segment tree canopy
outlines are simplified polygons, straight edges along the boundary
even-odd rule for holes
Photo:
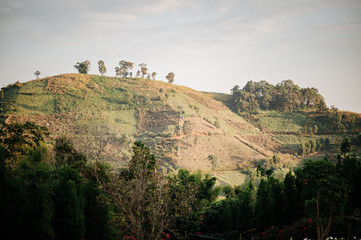
[[[79,73],[84,74],[88,74],[88,73],[90,69],[90,62],[91,61],[87,60],[82,62],[77,62],[77,64],[73,66],[78,70]]]
[[[100,72],[102,76],[106,73],[106,69],[107,70],[105,65],[104,62],[105,61],[100,60],[98,63],[99,72]]]
[[[241,112],[243,111],[254,112],[261,110],[297,111],[300,110],[326,110],[326,105],[324,99],[319,93],[316,88],[301,88],[297,85],[294,84],[292,80],[285,80],[275,86],[265,81],[255,82],[249,80],[242,90],[237,84],[231,91],[233,96],[233,107],[236,111]]]
[[[168,74],[165,78],[169,81],[168,82],[172,84],[174,81],[175,74],[173,72],[171,72],[169,73]]]

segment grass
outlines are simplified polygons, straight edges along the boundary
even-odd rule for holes
[[[241,185],[246,181],[247,177],[247,175],[238,171],[224,171],[222,172],[217,172],[213,174],[217,179],[217,185],[225,186],[226,185],[237,186]]]
[[[158,158],[166,166],[177,168],[176,164],[180,163],[182,167],[192,170],[200,169],[210,172],[212,171],[207,155],[214,154],[218,157],[219,166],[216,170],[222,180],[232,185],[241,184],[243,175],[235,170],[240,166],[248,167],[251,161],[266,157],[253,149],[258,149],[262,152],[278,151],[274,145],[275,140],[283,146],[296,151],[300,142],[309,140],[311,136],[299,135],[308,119],[308,113],[284,113],[273,111],[262,111],[254,116],[254,120],[247,120],[236,114],[226,107],[231,100],[231,95],[219,93],[201,93],[186,87],[174,85],[159,81],[133,78],[121,79],[113,77],[104,77],[93,75],[65,74],[24,83],[20,88],[14,87],[5,92],[5,98],[14,101],[16,111],[10,111],[6,113],[27,116],[42,115],[51,117],[69,113],[72,118],[64,118],[53,134],[57,136],[65,134],[73,135],[80,144],[86,145],[86,141],[94,141],[103,134],[109,134],[113,137],[107,149],[113,153],[112,165],[120,166],[122,161],[130,156],[131,146],[121,144],[120,139],[125,135],[130,139],[136,139],[144,141]],[[184,120],[191,120],[195,127],[190,139],[192,147],[186,148],[185,141],[181,131],[177,136],[176,128],[181,127]],[[152,121],[153,125],[148,124],[140,134],[137,129],[139,109],[144,112],[148,122]],[[332,144],[340,143],[342,136],[336,135],[315,137],[329,137]],[[180,114],[184,119],[179,121],[174,112],[184,112]],[[195,135],[200,137],[196,147],[194,143]],[[177,121],[170,121],[171,114]],[[269,132],[261,132],[262,126]],[[246,144],[235,137],[246,140]],[[281,157],[291,158],[290,154]],[[220,125],[215,127],[216,120]],[[5,120],[0,118],[0,122]]]
[[[266,127],[268,130],[276,132],[290,132],[297,133],[297,132],[302,130],[304,125],[307,120],[307,114],[303,113],[294,112],[292,113],[288,112],[266,111],[262,111],[257,117],[260,124]]]

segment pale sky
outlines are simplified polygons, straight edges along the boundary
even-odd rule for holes
[[[74,64],[88,59],[92,63],[90,74],[99,74],[97,62],[103,60],[107,68],[106,76],[115,76],[114,69],[121,60],[133,61],[136,65],[145,62],[150,72],[157,71],[157,79],[165,81],[164,76],[170,72],[175,72],[175,84],[183,85],[197,90],[230,93],[230,89],[236,84],[242,87],[250,80],[256,81],[265,80],[273,84],[289,79],[302,87],[316,87],[324,97],[328,106],[334,105],[340,109],[361,112],[361,0],[127,0],[0,0],[0,88],[16,81],[25,82],[35,78],[34,73],[38,69],[42,77],[75,72]]]

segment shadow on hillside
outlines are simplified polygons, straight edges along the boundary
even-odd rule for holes
[[[18,104],[19,106],[28,110],[37,111],[38,109],[38,107],[36,106],[31,106],[24,104]]]
[[[128,104],[124,101],[120,101],[119,99],[104,97],[102,97],[102,99],[110,103],[115,104]]]

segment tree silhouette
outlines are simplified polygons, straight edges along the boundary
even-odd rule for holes
[[[100,60],[98,63],[99,69],[99,71],[103,77],[104,73],[106,73],[106,68],[104,62],[105,61]]]
[[[87,60],[83,62],[79,62],[75,65],[74,66],[78,71],[79,73],[84,74],[88,74],[88,73],[90,69],[90,62],[91,61]]]
[[[156,72],[153,72],[151,76],[152,76],[153,80],[155,80],[156,74]]]
[[[141,64],[138,65],[141,67],[142,78],[144,78],[144,77],[147,73],[147,69],[148,71],[147,66],[145,63],[141,63]]]
[[[34,74],[37,78],[38,80],[39,78],[39,74],[40,76],[41,72],[37,70],[38,71],[34,72]]]
[[[168,82],[172,84],[174,81],[175,74],[173,72],[171,72],[169,73],[168,74],[165,78],[169,81]]]

